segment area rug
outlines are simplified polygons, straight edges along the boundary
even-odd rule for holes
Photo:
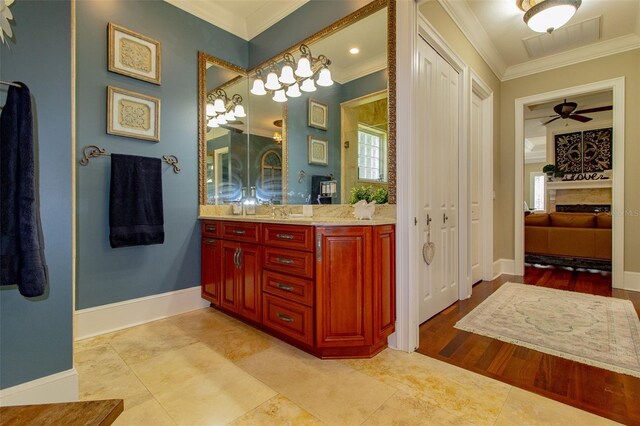
[[[567,359],[640,378],[640,322],[632,303],[627,300],[585,294],[521,284],[506,283],[457,323],[455,328],[489,337]]]

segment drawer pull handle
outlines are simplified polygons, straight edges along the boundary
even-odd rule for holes
[[[293,318],[283,314],[279,313],[277,313],[276,316],[281,320],[285,322],[291,323],[295,321],[294,320]]]
[[[277,233],[276,236],[277,238],[282,239],[290,240],[294,239],[294,236],[290,234]]]
[[[244,235],[246,234],[246,230],[243,230],[236,229],[232,230],[233,233],[237,235]]]
[[[216,226],[214,225],[208,225],[210,226],[206,226],[205,229],[207,231],[216,231]]]
[[[287,291],[293,291],[295,287],[281,283],[277,282],[279,283],[275,283],[275,286],[279,289]]]
[[[279,263],[285,264],[289,265],[294,264],[294,261],[290,259],[286,258],[278,257],[275,260]]]
[[[206,239],[205,242],[207,244],[215,244],[216,242],[216,240],[214,239]]]

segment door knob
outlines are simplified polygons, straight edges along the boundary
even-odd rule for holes
[[[446,216],[446,213],[443,213],[443,223],[446,223],[447,219],[448,221],[448,216]]]

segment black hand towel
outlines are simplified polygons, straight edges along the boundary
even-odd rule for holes
[[[111,178],[109,215],[110,229],[110,243],[112,248],[141,245],[162,244],[164,241],[161,160],[156,158],[116,154],[111,154]]]
[[[46,268],[44,258],[42,237],[36,187],[32,108],[30,91],[24,83],[19,82],[20,88],[9,86],[6,102],[0,116],[0,285],[17,285],[22,296],[35,297],[44,294],[47,284]]]

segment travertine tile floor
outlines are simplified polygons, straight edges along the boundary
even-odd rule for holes
[[[322,425],[449,425],[588,425],[611,424],[608,420],[427,357],[416,353],[409,354],[388,349],[370,360],[320,360],[211,309],[204,309],[75,343],[75,365],[80,377],[81,399],[124,398],[125,410],[115,423],[121,425]]]

